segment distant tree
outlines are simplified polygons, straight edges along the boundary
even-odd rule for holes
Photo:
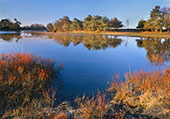
[[[2,19],[0,22],[0,29],[9,29],[10,20],[8,19]]]
[[[114,28],[117,29],[123,27],[123,25],[121,21],[119,21],[116,17],[112,19],[111,19],[109,23],[109,26]]]
[[[64,29],[66,31],[70,30],[70,26],[72,22],[70,20],[68,16],[64,16],[62,20],[63,24],[62,29]]]
[[[19,22],[15,17],[14,21],[16,22],[13,22],[8,19],[2,19],[0,22],[0,29],[3,30],[19,30],[20,28],[21,22]]]
[[[130,25],[128,18],[126,21],[126,26],[128,30],[129,28],[129,23]]]
[[[155,20],[159,18],[160,18],[161,13],[160,6],[155,6],[154,10],[153,8],[150,14],[150,18],[153,20]]]
[[[135,28],[142,28],[143,29],[144,28],[144,24],[146,21],[147,20],[142,20],[144,19],[140,20],[138,23],[138,26]]]
[[[59,20],[56,21],[53,26],[53,31],[55,32],[61,30],[63,25],[61,22],[60,18]]]
[[[71,25],[71,29],[74,30],[83,30],[83,25],[82,21],[81,21],[76,18],[74,18]]]
[[[46,30],[46,27],[44,25],[40,24],[33,24],[30,26],[30,30]]]
[[[144,24],[145,29],[151,29],[153,31],[157,31],[155,32],[160,31],[162,31],[163,26],[163,22],[162,19],[163,21],[161,14],[160,6],[155,6],[155,8],[151,11],[150,16],[150,18],[147,22],[146,20],[145,26]]]
[[[84,19],[84,23],[83,24],[84,30],[91,30],[92,28],[91,27],[91,23],[93,19],[94,18],[90,15],[89,15],[85,18]]]
[[[154,29],[157,33],[158,30],[162,30],[163,24],[162,25],[163,22],[161,17],[161,13],[160,6],[155,6],[155,8],[151,11],[150,16],[151,21],[152,19],[152,23],[154,27]]]
[[[95,16],[94,15],[92,21],[90,25],[92,31],[96,31],[96,30],[100,31],[101,29],[100,30],[101,22],[102,17],[98,15]]]
[[[163,24],[163,26],[166,30],[167,29],[168,32],[170,32],[170,8],[162,8],[161,11],[162,12],[161,15],[162,20]]]
[[[94,31],[103,31],[107,29],[109,25],[109,19],[108,18],[104,16],[104,17],[97,15],[93,16],[93,17],[90,15],[88,15],[84,20],[84,21],[83,25],[85,30]]]
[[[63,16],[65,17],[61,18],[54,23],[54,31],[67,31],[71,29],[70,27],[72,23],[68,16]]]
[[[106,31],[107,29],[108,27],[109,29],[109,18],[105,16],[104,15],[100,21],[101,25],[100,23],[99,30],[102,31]]]
[[[14,21],[15,21],[14,25],[15,23],[14,27],[15,25],[15,29],[19,29],[21,24],[23,23],[19,22],[15,17]]]
[[[74,18],[72,22],[69,18],[70,17],[65,16],[62,18],[58,18],[60,19],[56,21],[53,25],[53,30],[54,32],[59,31],[64,31],[79,30],[96,31],[103,31],[107,30],[110,26],[110,25],[115,28],[119,28],[123,26],[121,21],[120,21],[116,18],[110,21],[109,18],[108,18],[104,16],[95,15],[95,16],[88,15],[85,19],[84,17],[84,21],[81,21],[76,18]],[[49,27],[52,25],[47,26]]]
[[[52,23],[49,23],[49,25],[48,23],[46,27],[47,31],[51,32],[52,30],[53,32],[53,27]]]
[[[151,19],[147,20],[144,24],[144,29],[148,29],[152,31],[154,31],[154,24],[153,24]]]

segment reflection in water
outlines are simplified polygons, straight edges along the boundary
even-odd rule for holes
[[[170,39],[157,39],[149,38],[146,38],[142,39],[136,40],[137,42],[137,46],[140,48],[144,47],[146,49],[147,53],[147,57],[148,59],[151,63],[156,65],[166,63],[170,61]]]
[[[108,48],[108,47],[112,48],[116,48],[118,46],[122,43],[122,41],[121,39],[116,37],[116,36],[108,38],[108,37],[101,35],[70,35],[72,34],[68,35],[47,35],[47,37],[45,37],[45,35],[38,34],[34,33],[31,33],[31,36],[38,38],[47,38],[48,36],[48,39],[53,39],[58,43],[63,46],[68,47],[72,42],[74,46],[76,46],[82,43],[83,43],[85,47],[89,50],[94,49],[92,50],[97,50],[101,49],[104,50]],[[8,42],[13,40],[14,38],[18,39],[15,41],[18,42],[18,40],[22,38],[22,35],[19,33],[15,34],[0,34],[0,39],[3,39],[4,41],[8,41]],[[28,36],[23,36],[26,37]]]
[[[11,33],[7,34],[0,34],[0,39],[10,42],[15,38],[17,43],[19,39],[27,37],[33,37],[43,39],[54,39],[56,42],[57,43],[66,47],[68,47],[71,43],[75,46],[79,45],[80,44],[84,44],[84,48],[85,47],[89,50],[100,50],[100,49],[104,50],[108,48],[115,48],[120,45],[123,41],[122,39],[117,37],[118,36],[110,37],[109,37],[105,35],[91,35],[77,34],[79,35],[73,34],[62,34],[48,35],[33,33],[29,33],[28,35],[24,36],[20,33]],[[151,63],[156,65],[166,63],[170,61],[170,39],[149,38],[141,38],[136,40],[137,41],[137,45],[139,48],[143,48],[144,47],[147,52],[147,57],[148,59]]]
[[[16,42],[20,41],[18,40],[22,38],[21,34],[19,33],[10,33],[8,34],[0,34],[0,39],[1,39],[8,42],[13,41],[11,40],[16,39]]]
[[[109,38],[103,35],[73,35],[69,34],[71,35],[48,35],[49,40],[50,39],[53,39],[58,43],[61,45],[63,45],[67,47],[71,44],[69,43],[73,43],[74,46],[76,46],[82,43],[83,43],[85,47],[89,50],[94,49],[92,50],[97,50],[101,49],[104,50],[108,48],[108,47],[113,48],[117,47],[118,46],[122,43],[122,40],[121,39],[116,37],[117,36],[111,37],[109,37]],[[34,36],[42,36],[44,35],[36,34],[31,34]]]

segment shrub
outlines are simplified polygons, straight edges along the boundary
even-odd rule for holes
[[[170,113],[170,67],[165,69],[164,69],[161,71],[149,72],[145,72],[142,70],[138,72],[134,72],[133,74],[130,73],[126,74],[126,81],[124,82],[119,82],[119,80],[114,80],[114,81],[110,87],[109,90],[115,94],[114,99],[115,100],[129,106],[132,109],[137,109],[142,110],[142,113],[149,114],[156,116],[165,115]],[[115,78],[119,79],[119,75]]]
[[[1,54],[0,55],[0,96],[1,94],[0,101],[0,116],[4,115],[6,113],[11,112],[19,108],[29,107],[31,104],[37,100],[39,100],[44,97],[45,94],[47,99],[47,92],[50,87],[51,82],[58,78],[60,69],[62,68],[62,65],[57,65],[55,60],[45,59],[40,58],[42,57],[36,57],[31,54],[22,53],[24,54],[22,54],[18,53],[15,53],[11,54],[7,54],[9,55]]]

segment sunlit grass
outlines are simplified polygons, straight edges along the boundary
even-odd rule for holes
[[[58,79],[60,69],[62,68],[62,65],[57,65],[55,60],[52,60],[39,57],[36,57],[31,54],[22,53],[24,54],[17,53],[13,53],[8,55],[2,54],[0,56],[0,96],[1,94],[0,101],[0,116],[4,116],[13,114],[22,115],[21,110],[31,109],[31,105],[36,105],[42,108],[43,107],[49,102],[48,91],[50,87],[51,82],[57,79]]]
[[[166,68],[161,71],[149,72],[145,72],[142,70],[138,72],[130,73],[126,74],[126,81],[124,82],[120,82],[119,79],[120,79],[118,75],[114,79],[114,81],[111,86],[108,90],[114,94],[115,94],[114,99],[116,101],[120,103],[122,103],[129,106],[132,109],[137,109],[142,111],[141,113],[149,114],[153,116],[157,116],[169,114],[170,112],[170,67],[168,68]]]

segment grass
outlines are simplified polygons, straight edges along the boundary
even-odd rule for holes
[[[142,37],[150,37],[165,38],[170,38],[170,33],[166,32],[120,32],[104,31],[99,32],[97,31],[69,31],[67,32],[55,32],[57,33],[51,32],[32,32],[35,33],[48,35],[61,34],[69,34],[67,33],[76,34],[97,34],[108,35],[123,36],[127,36]]]
[[[119,81],[120,79],[118,75],[117,74],[116,79],[114,77],[114,81],[111,86],[108,90],[114,94],[114,100],[125,105],[128,105],[130,111],[131,110],[137,109],[141,113],[155,117],[157,117],[170,118],[170,71],[170,67],[165,69],[164,69],[161,71],[149,72],[145,72],[142,70],[138,72],[134,72],[133,74],[130,73],[126,74],[126,80],[125,82],[121,82]]]
[[[107,112],[109,108],[108,105],[107,107],[108,102],[105,97],[106,97],[106,94],[102,93],[104,94],[100,94],[100,91],[97,96],[98,97],[93,96],[90,100],[87,96],[87,98],[85,98],[85,94],[78,102],[77,100],[78,107],[79,105],[79,110],[77,112],[74,117],[77,119],[93,119],[91,118],[101,119],[105,118],[106,114],[107,116]]]
[[[51,82],[58,78],[60,69],[62,68],[62,65],[57,65],[55,61],[56,60],[44,59],[40,58],[42,57],[36,57],[31,54],[22,53],[24,54],[17,53],[13,53],[8,55],[2,54],[0,56],[0,96],[1,94],[0,101],[0,117],[3,118],[10,116],[23,116],[25,110],[28,114],[28,109],[30,112],[32,114],[43,108],[52,103],[49,96],[47,94],[49,93],[47,93],[50,88],[50,86]],[[33,110],[30,110],[34,108],[35,107],[40,107]]]

